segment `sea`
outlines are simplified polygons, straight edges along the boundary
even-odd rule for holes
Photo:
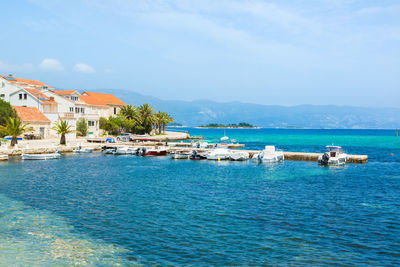
[[[240,266],[366,266],[400,266],[400,137],[395,137],[395,130],[251,129],[212,129],[180,128],[213,143],[225,135],[245,144],[247,149],[262,149],[266,145],[273,145],[285,151],[324,152],[326,145],[340,145],[348,154],[367,154],[370,162],[363,164],[348,164],[343,167],[323,167],[314,162],[288,161],[271,165],[248,162],[172,160],[168,157],[148,157],[103,155],[99,152],[88,154],[66,154],[59,160],[37,161],[22,161],[16,158],[0,163],[0,266]]]

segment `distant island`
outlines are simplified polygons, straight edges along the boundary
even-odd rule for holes
[[[238,124],[224,124],[210,123],[206,125],[197,126],[200,128],[257,128],[259,127],[250,124],[246,122],[241,122]]]

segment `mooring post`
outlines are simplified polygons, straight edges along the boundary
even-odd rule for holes
[[[396,129],[396,137],[398,137],[398,129]]]

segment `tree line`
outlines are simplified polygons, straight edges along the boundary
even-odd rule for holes
[[[113,135],[117,135],[126,132],[137,134],[150,134],[154,128],[156,134],[165,134],[165,129],[167,124],[174,122],[174,121],[170,114],[161,111],[155,112],[155,109],[151,105],[147,104],[143,104],[138,107],[130,105],[124,106],[121,108],[120,113],[116,116],[111,116],[107,119],[108,118],[101,117],[99,123],[99,128],[105,131],[109,134]]]

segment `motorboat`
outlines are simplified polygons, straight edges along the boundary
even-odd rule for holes
[[[117,155],[131,155],[136,154],[137,150],[137,148],[127,147],[117,147],[112,153],[112,154]]]
[[[244,151],[236,151],[232,153],[231,152],[229,159],[233,161],[244,161],[249,159],[249,153]]]
[[[103,147],[102,148],[102,153],[107,154],[113,154],[113,152],[117,150],[117,147],[110,147],[112,148],[105,146]]]
[[[199,148],[208,148],[209,145],[210,144],[204,141],[201,141],[193,143],[192,147]]]
[[[0,161],[7,161],[8,159],[8,155],[0,155]]]
[[[81,146],[80,145],[77,149],[73,149],[73,152],[76,153],[91,153],[93,152],[93,148],[84,148]]]
[[[143,148],[142,147],[141,152],[138,153],[142,156],[163,156],[167,155],[167,149],[165,148]]]
[[[218,148],[214,149],[207,154],[207,159],[210,160],[227,160],[229,159],[232,152],[229,150],[225,148]]]
[[[189,158],[191,160],[202,160],[207,159],[207,154],[205,153],[198,153],[195,149],[192,154]]]
[[[257,157],[258,161],[264,163],[272,163],[279,162],[284,160],[284,155],[282,151],[277,151],[275,148],[275,146],[265,146],[265,149],[258,154]]]
[[[62,156],[61,155],[56,149],[55,153],[41,154],[22,154],[21,158],[24,160],[43,160],[58,159]]]
[[[178,150],[171,154],[171,159],[189,159],[189,158],[192,154],[193,153],[189,150]]]
[[[323,155],[318,157],[318,163],[321,165],[343,165],[346,163],[347,159],[347,154],[343,152],[342,147],[338,146],[332,146],[334,145],[330,146],[326,146],[326,151]]]

